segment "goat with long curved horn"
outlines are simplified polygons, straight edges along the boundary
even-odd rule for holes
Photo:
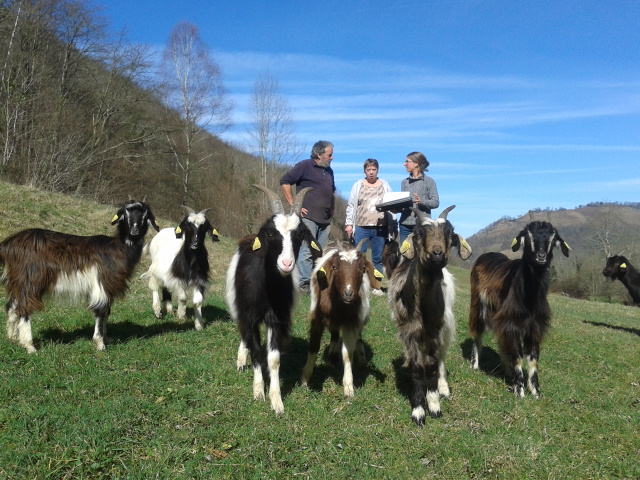
[[[446,219],[449,212],[455,208],[457,206],[455,205],[451,205],[441,212],[441,213],[438,218]]]
[[[311,187],[306,187],[299,191],[295,196],[293,204],[291,208],[291,213],[294,213],[300,216],[302,205],[303,200],[307,193],[314,189]]]
[[[262,185],[257,184],[253,184],[252,186],[262,191],[267,197],[271,205],[273,215],[274,214],[284,214],[284,208],[281,200],[279,196],[274,192],[266,187]]]

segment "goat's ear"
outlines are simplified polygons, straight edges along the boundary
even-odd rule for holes
[[[367,272],[370,281],[370,285],[372,289],[381,289],[382,284],[382,280],[385,276],[377,270],[369,260],[367,260]]]
[[[467,260],[472,254],[472,248],[463,237],[457,234],[454,234],[454,245],[457,246],[460,258],[463,260]]]
[[[114,216],[111,221],[111,225],[114,225],[124,218],[125,212],[125,208],[120,208]]]
[[[259,235],[256,236],[252,236],[253,240],[251,244],[251,248],[255,255],[261,258],[265,258],[268,250],[267,246],[263,244],[263,240],[266,244],[266,237],[261,240]]]
[[[217,230],[218,229],[212,228],[210,232],[211,238],[211,240],[215,242],[219,241],[219,234]]]
[[[558,246],[561,250],[565,257],[569,257],[569,252],[571,249],[571,247],[557,234],[557,230],[556,233],[556,246]]]
[[[175,229],[175,233],[176,239],[181,239],[183,236],[183,230],[182,230],[180,225],[178,225]]]
[[[519,250],[527,234],[527,230],[525,229],[524,229],[514,238],[511,244],[511,248],[513,252],[515,252]]]
[[[160,229],[156,223],[155,218],[153,214],[150,209],[147,208],[148,219],[147,222],[149,226],[153,228],[154,228],[158,233]]]
[[[311,254],[312,257],[318,258],[322,257],[323,253],[322,249],[311,232],[309,230],[307,241],[309,246],[309,250]]]
[[[402,256],[409,260],[413,258],[415,254],[414,245],[413,246],[414,233],[410,233],[405,239],[400,247],[400,252]]]
[[[328,287],[328,283],[327,274],[325,269],[324,266],[320,268],[319,268],[316,273],[316,281],[317,279],[318,286],[321,291],[327,289]]]

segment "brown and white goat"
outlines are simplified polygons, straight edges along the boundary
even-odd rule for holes
[[[237,250],[231,260],[227,274],[226,299],[231,316],[237,324],[241,338],[237,359],[237,370],[244,370],[249,353],[253,367],[253,395],[255,399],[265,400],[264,383],[262,369],[263,356],[261,346],[260,327],[263,323],[267,329],[266,354],[270,378],[269,396],[272,408],[277,415],[284,412],[279,383],[279,372],[281,351],[289,338],[291,326],[291,313],[297,299],[299,276],[296,264],[302,243],[307,242],[312,255],[320,258],[322,251],[311,232],[300,219],[300,214],[303,197],[312,188],[308,187],[297,193],[290,214],[285,214],[282,203],[277,194],[263,186],[253,185],[266,194],[271,203],[274,214],[264,222],[257,235],[250,235],[239,240]]]
[[[327,247],[322,258],[316,263],[311,280],[310,331],[308,358],[300,380],[301,386],[306,386],[311,377],[319,350],[323,332],[326,327],[331,333],[330,353],[338,350],[339,339],[342,338],[342,357],[344,365],[343,381],[344,397],[354,396],[352,365],[357,344],[362,348],[361,333],[369,317],[371,288],[380,288],[381,274],[375,271],[373,264],[360,250],[366,238],[356,247],[337,241]],[[358,352],[364,361],[364,350]]]
[[[455,298],[455,284],[453,275],[446,269],[451,248],[455,246],[464,260],[471,249],[466,248],[460,249],[465,240],[455,233],[452,225],[447,219],[447,214],[456,206],[450,206],[441,213],[438,219],[432,220],[417,209],[413,209],[419,220],[412,235],[413,256],[402,260],[389,280],[389,301],[392,317],[397,329],[397,335],[404,349],[405,365],[410,367],[413,389],[411,400],[413,422],[420,426],[424,425],[425,405],[431,417],[436,418],[441,416],[439,396],[449,397],[450,391],[446,377],[445,358],[455,333],[455,320],[453,310]]]
[[[86,302],[95,315],[95,326],[93,341],[97,350],[105,350],[106,326],[114,299],[125,295],[128,288],[128,281],[140,259],[148,226],[158,230],[153,213],[146,203],[129,200],[117,213],[112,220],[112,224],[117,225],[117,234],[113,237],[101,235],[91,236],[80,236],[40,229],[23,230],[0,242],[0,263],[4,265],[2,277],[6,284],[9,299],[7,305],[7,334],[10,339],[19,342],[30,354],[36,351],[32,341],[31,316],[34,311],[45,309],[43,299],[46,295],[65,296],[77,302]]]
[[[513,376],[514,392],[517,397],[524,397],[523,357],[528,357],[528,389],[535,397],[539,397],[538,364],[541,342],[550,324],[551,313],[547,298],[550,268],[554,247],[559,247],[565,256],[569,257],[569,247],[562,239],[555,228],[548,222],[534,221],[527,225],[512,242],[513,252],[523,248],[522,258],[511,260],[504,254],[495,252],[485,253],[478,258],[471,272],[471,294],[469,320],[469,330],[473,340],[471,356],[471,367],[478,370],[482,345],[482,337],[485,329],[492,329],[496,335],[501,355],[508,373]]]
[[[621,255],[615,255],[608,258],[606,265],[602,273],[606,277],[611,279],[612,281],[617,279],[620,280],[627,289],[632,299],[633,305],[640,307],[640,272],[631,264],[627,258]]]

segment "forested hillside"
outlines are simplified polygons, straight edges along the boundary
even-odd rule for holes
[[[238,237],[254,230],[264,217],[262,194],[249,187],[253,183],[261,183],[261,164],[255,157],[221,141],[215,132],[222,127],[232,106],[226,98],[221,75],[211,102],[197,106],[204,111],[211,111],[211,118],[204,118],[191,106],[184,113],[168,100],[176,97],[158,75],[158,67],[150,62],[150,52],[144,47],[128,45],[124,38],[115,43],[107,34],[105,20],[84,1],[55,0],[27,2],[1,2],[0,14],[0,179],[14,183],[109,204],[119,204],[129,196],[147,199],[159,216],[175,219],[182,214],[181,203],[196,209],[211,208],[210,217],[223,236]],[[274,163],[272,178],[278,179],[288,166]],[[220,75],[214,62],[208,62],[213,76]],[[195,86],[187,85],[188,94],[196,95]]]

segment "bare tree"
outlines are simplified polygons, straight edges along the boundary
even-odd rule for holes
[[[162,64],[162,82],[163,99],[170,112],[178,117],[175,129],[166,131],[174,161],[175,174],[180,176],[183,203],[187,204],[191,197],[190,186],[193,174],[206,165],[214,153],[204,149],[198,150],[198,144],[206,139],[212,134],[219,134],[226,130],[230,123],[231,103],[227,97],[219,65],[213,59],[207,46],[200,37],[197,26],[188,22],[181,22],[173,30],[163,53]]]
[[[302,154],[302,149],[296,140],[294,123],[287,99],[280,92],[279,81],[268,72],[260,75],[254,84],[252,95],[249,106],[249,116],[252,122],[251,127],[248,131],[250,148],[261,161],[261,176],[262,184],[270,188],[275,188],[277,179],[275,178],[276,164],[281,164],[298,157]]]

